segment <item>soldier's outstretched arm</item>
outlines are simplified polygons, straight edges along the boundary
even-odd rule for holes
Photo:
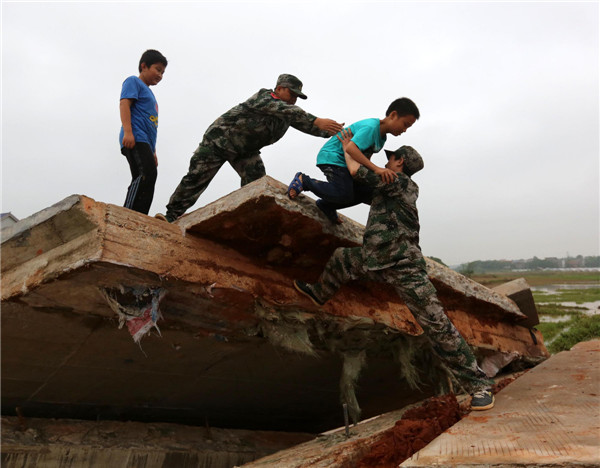
[[[288,122],[293,127],[302,132],[313,135],[327,138],[333,135],[342,129],[344,124],[340,124],[331,119],[327,119],[319,118],[305,111],[297,105],[290,105],[283,101],[274,99],[263,105],[258,107],[258,111],[265,114],[276,116]]]
[[[312,124],[321,130],[328,132],[331,136],[343,130],[344,123],[339,123],[331,119],[325,118],[319,118],[317,117]]]

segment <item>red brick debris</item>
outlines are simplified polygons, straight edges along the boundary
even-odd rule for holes
[[[460,420],[463,416],[455,396],[452,394],[439,397],[432,397],[419,407],[410,409],[398,420],[393,428],[385,432],[380,440],[373,445],[370,452],[359,461],[357,468],[395,468],[405,460],[424,447],[440,434]]]
[[[517,374],[507,377],[499,381],[495,384],[492,387],[492,391],[495,395],[508,385],[513,382],[519,377],[529,371],[531,369],[527,369],[523,371],[522,371]]]

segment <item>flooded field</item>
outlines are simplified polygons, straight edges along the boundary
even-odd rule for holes
[[[541,322],[537,327],[543,334],[545,343],[550,352],[554,353],[568,349],[578,342],[600,336],[600,286],[598,282],[573,284],[569,283],[548,284],[531,287]]]
[[[580,269],[535,270],[485,273],[472,275],[471,279],[491,288],[518,278],[524,278],[531,287],[541,323],[534,327],[542,332],[546,346],[551,353],[555,353],[569,349],[579,342],[596,338],[600,338],[600,270],[596,268]]]
[[[552,305],[574,309],[588,315],[595,315],[600,314],[600,286],[596,283],[590,284],[555,284],[532,287],[531,289],[534,295],[535,301],[538,306]],[[557,317],[552,317],[553,320],[546,321],[557,321]]]

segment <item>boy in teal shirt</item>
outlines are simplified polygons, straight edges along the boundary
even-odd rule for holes
[[[341,223],[336,210],[364,203],[370,204],[372,190],[366,186],[355,183],[347,168],[342,145],[337,136],[332,136],[317,155],[317,165],[327,177],[327,182],[316,180],[305,174],[297,172],[288,189],[289,198],[294,199],[301,191],[311,191],[321,198],[316,204],[333,223]],[[381,168],[370,161],[371,156],[382,149],[388,133],[398,137],[412,126],[420,116],[419,110],[413,101],[405,97],[397,99],[388,107],[385,118],[381,120],[374,118],[362,120],[352,124],[349,128],[353,136],[351,142],[348,146],[348,152],[352,158],[381,177],[385,183],[390,183],[396,178],[396,174],[385,167]]]

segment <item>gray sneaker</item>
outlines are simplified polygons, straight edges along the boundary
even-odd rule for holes
[[[479,411],[491,409],[494,405],[495,399],[490,389],[479,391],[472,395],[471,408],[473,410]]]

